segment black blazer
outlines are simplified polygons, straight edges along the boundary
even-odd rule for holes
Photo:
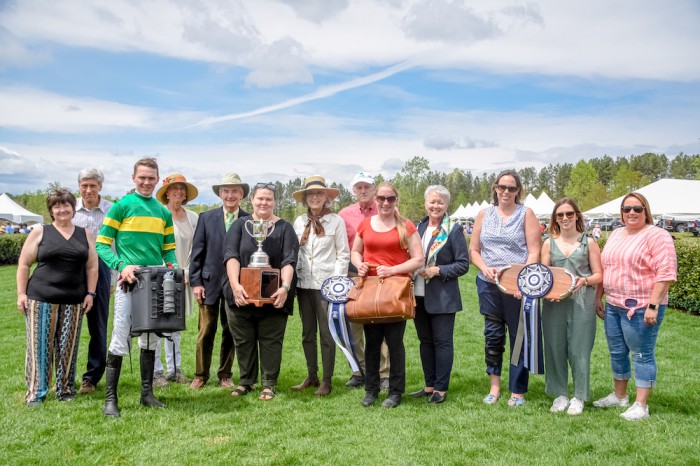
[[[223,208],[219,207],[201,214],[194,234],[190,265],[190,286],[205,286],[205,296],[204,305],[214,305],[221,297],[223,279],[226,273],[223,260],[225,247],[224,240],[226,233]],[[250,215],[239,208],[239,218]]]
[[[440,276],[432,278],[425,286],[425,295],[424,302],[426,311],[430,314],[440,314],[455,313],[462,310],[462,304],[458,278],[468,272],[470,262],[467,244],[463,226],[455,225],[448,237],[447,241],[437,254],[436,259],[436,264],[440,269]],[[418,232],[422,239],[428,226],[428,217],[426,216],[418,225]],[[434,241],[434,236],[430,241],[428,249]],[[426,263],[428,258],[427,253],[425,257]]]

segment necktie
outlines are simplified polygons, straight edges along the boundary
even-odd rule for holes
[[[226,212],[225,227],[226,231],[228,231],[231,225],[235,219],[234,213]]]

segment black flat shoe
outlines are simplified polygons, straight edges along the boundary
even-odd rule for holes
[[[345,386],[353,388],[358,388],[363,386],[364,384],[364,378],[363,376],[353,375],[345,385]]]
[[[428,401],[430,403],[438,404],[444,402],[446,398],[446,394],[442,395],[436,391],[434,391],[431,395]]]
[[[399,394],[392,394],[394,395],[390,395],[383,401],[382,406],[386,408],[394,408],[398,406],[401,402],[401,395]]]
[[[364,407],[368,407],[372,405],[376,402],[378,395],[376,394],[366,392],[364,397],[361,403]]]
[[[421,389],[421,390],[414,392],[410,393],[409,396],[417,398],[428,397],[429,397],[435,392],[426,392],[425,389]]]

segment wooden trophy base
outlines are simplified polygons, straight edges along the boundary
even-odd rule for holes
[[[273,294],[280,288],[280,270],[272,268],[252,267],[248,267],[240,269],[240,283],[248,294],[247,304],[253,304],[257,307],[261,307],[263,304],[274,303],[275,299],[270,297]]]
[[[576,280],[573,274],[564,268],[558,267],[548,267],[552,274],[552,286],[548,293],[542,297],[546,299],[555,300],[565,299],[570,296],[576,284]],[[513,295],[518,289],[518,277],[525,265],[521,264],[511,264],[500,269],[496,279],[496,283],[500,290],[508,294]]]

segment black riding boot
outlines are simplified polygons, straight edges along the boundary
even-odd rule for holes
[[[106,367],[106,396],[105,405],[103,412],[106,416],[115,417],[120,417],[120,411],[118,404],[117,390],[119,381],[123,357],[115,355],[110,352],[107,356]]]
[[[146,406],[162,408],[166,406],[156,398],[153,393],[154,364],[155,360],[155,350],[149,350],[141,349],[140,358],[141,379],[142,383],[141,388],[141,404]]]

